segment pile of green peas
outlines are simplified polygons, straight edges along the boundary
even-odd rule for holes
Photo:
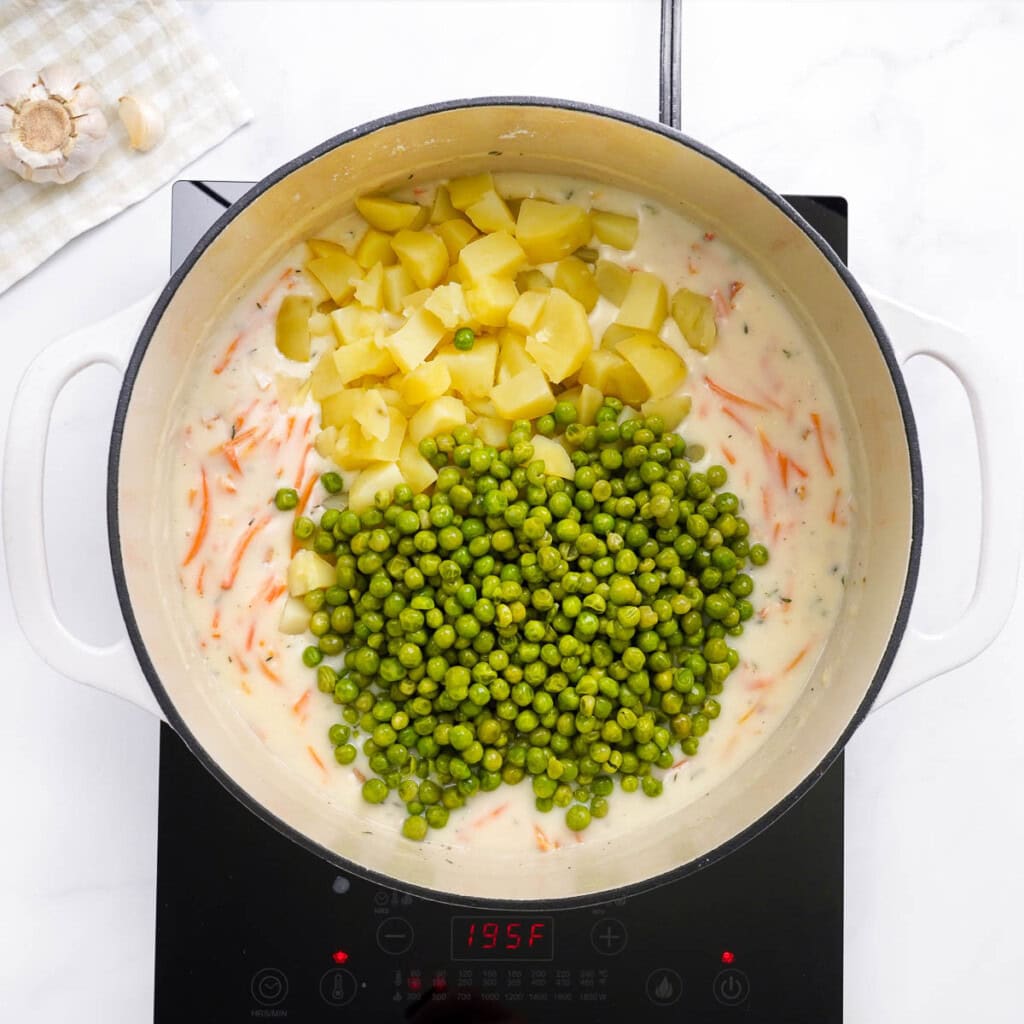
[[[740,657],[731,644],[754,613],[752,578],[744,569],[767,562],[765,546],[749,542],[749,528],[721,465],[695,472],[686,457],[687,443],[658,417],[625,416],[621,400],[606,397],[592,425],[579,424],[576,406],[564,401],[534,422],[516,421],[502,450],[484,444],[468,425],[420,442],[420,452],[439,472],[431,493],[415,494],[405,484],[376,496],[375,507],[361,513],[329,507],[318,518],[297,517],[294,535],[336,565],[336,585],[304,595],[315,643],[303,650],[304,663],[316,671],[318,688],[341,706],[341,719],[328,733],[338,763],[352,764],[360,743],[372,774],[361,790],[368,803],[383,803],[394,792],[408,811],[402,830],[407,838],[420,841],[476,793],[530,781],[538,811],[564,810],[567,826],[577,832],[607,814],[614,785],[654,797],[662,793],[661,771],[698,753],[700,742],[720,713],[719,695]],[[572,481],[548,474],[529,440],[535,434],[562,437],[576,471]],[[328,492],[341,491],[341,477],[324,474]]]

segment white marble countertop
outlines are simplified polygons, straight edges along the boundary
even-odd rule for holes
[[[688,2],[684,13],[683,102],[685,128],[782,191],[839,193],[850,199],[850,258],[855,273],[881,290],[969,329],[979,359],[999,360],[1008,378],[1020,382],[1024,268],[1019,102],[1024,90],[1024,5],[1012,2]],[[1024,776],[1024,696],[1015,639],[1024,627],[1024,609],[1019,601],[1007,632],[973,664],[936,680],[871,716],[850,744],[847,761],[846,1019],[852,1024],[959,1023],[965,1017],[994,1024],[1021,1020],[1024,807],[1018,784]],[[152,1017],[158,725],[140,710],[57,677],[30,651],[15,624],[6,588],[0,594],[4,708],[0,723],[0,792],[4,816],[0,863],[0,1018],[26,1022],[145,1022]],[[460,95],[510,92],[567,96],[657,116],[657,3],[480,0],[473,2],[196,3],[187,9],[256,110],[256,121],[190,167],[189,177],[253,179],[335,132],[391,110]],[[26,363],[50,340],[115,311],[159,285],[167,275],[170,196],[167,188],[76,241],[0,298],[0,333],[8,368],[0,378],[0,409],[6,410]],[[105,451],[116,383],[113,371],[92,370],[70,385],[52,429],[47,497],[57,600],[70,626],[97,642],[116,637],[119,623],[106,553],[102,504]],[[948,372],[913,362],[908,373],[922,431],[930,513],[919,615],[934,628],[956,619],[970,589],[978,527],[965,400]],[[390,57],[360,41],[387,38]]]

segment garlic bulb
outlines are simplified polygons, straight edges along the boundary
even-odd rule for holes
[[[0,76],[0,163],[29,181],[68,183],[95,165],[105,148],[107,122],[100,108],[100,98],[93,87],[82,81],[75,66],[54,64],[47,67],[34,76],[21,69],[13,69]]]
[[[164,120],[159,110],[146,100],[128,95],[120,97],[118,110],[119,116],[127,131],[131,147],[136,150],[145,152],[153,148],[162,138],[164,131]]]

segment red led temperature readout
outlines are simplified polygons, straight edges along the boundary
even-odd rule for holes
[[[458,960],[549,960],[553,958],[553,919],[549,917],[483,917],[457,916],[452,919],[452,958]]]

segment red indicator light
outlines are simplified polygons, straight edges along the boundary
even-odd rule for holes
[[[730,951],[723,951],[721,955],[721,963],[728,965],[734,963],[735,959],[735,954]]]
[[[411,992],[419,992],[422,987],[422,980],[420,976],[411,976],[408,980],[408,986]]]
[[[343,950],[336,950],[331,955],[333,962],[340,965],[346,963],[349,958],[349,954]]]
[[[447,982],[445,977],[439,976],[434,978],[433,983],[433,990],[437,992],[445,992],[447,988]]]

